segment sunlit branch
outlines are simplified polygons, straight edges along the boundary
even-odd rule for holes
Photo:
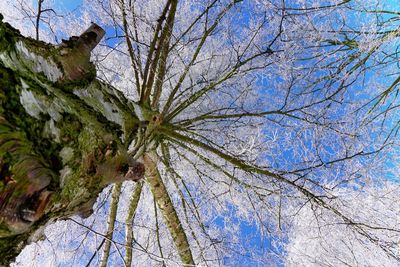
[[[161,31],[163,22],[165,20],[166,16],[167,13],[171,3],[169,0],[166,4],[161,15],[157,21],[157,25],[151,42],[144,69],[144,72],[143,77],[144,75],[143,83],[141,89],[140,100],[144,102],[144,97],[145,91],[147,87],[147,83],[149,72],[150,67],[155,59],[153,61],[153,56],[154,52],[156,49],[156,45],[159,39],[159,32]]]
[[[186,203],[183,193],[179,187],[177,183],[175,178],[177,177],[181,182],[184,188],[193,207],[193,208],[189,205],[187,205],[191,208],[192,212],[192,213],[196,215],[195,217],[203,231],[204,234],[208,235],[204,225],[202,221],[201,220],[201,216],[199,212],[198,208],[190,191],[183,178],[176,172],[171,163],[169,156],[169,148],[166,144],[162,145],[162,153],[163,157],[161,159],[163,163],[166,167],[166,169],[172,176],[176,187],[179,191],[183,200],[181,201]]]
[[[160,239],[159,224],[158,219],[157,206],[156,201],[157,200],[153,199],[154,207],[155,218],[156,236],[157,243],[161,258],[164,258],[164,254],[163,253],[161,244]],[[164,267],[166,266],[165,262],[163,259],[162,266]]]
[[[172,201],[164,184],[159,173],[158,169],[153,157],[156,157],[156,153],[153,152],[152,155],[145,153],[143,157],[146,170],[146,177],[154,198],[156,200],[157,204],[163,215],[167,226],[170,232],[178,251],[180,257],[183,264],[187,266],[191,266],[195,265],[190,247],[184,230],[174,207]]]
[[[220,21],[224,16],[237,2],[233,2],[230,4],[220,12],[212,25],[207,29],[204,32],[199,43],[196,48],[194,52],[191,60],[187,66],[185,66],[185,68],[183,72],[179,78],[177,83],[170,93],[166,103],[163,109],[162,115],[163,114],[167,114],[173,101],[175,98],[177,92],[181,87],[182,83],[186,77],[190,69],[196,61],[197,58],[203,46],[207,39],[210,35],[215,29],[218,25]]]
[[[191,235],[193,239],[197,244],[198,248],[202,247],[195,233],[195,231],[192,225],[191,220],[189,220],[189,215],[187,210],[187,206],[189,207],[197,222],[205,235],[209,237],[208,233],[207,233],[203,223],[202,223],[198,209],[195,203],[192,195],[184,182],[183,178],[175,171],[170,162],[167,155],[168,146],[163,145],[162,152],[163,156],[161,159],[171,177],[176,189],[178,192],[181,200],[182,206],[184,213],[186,222],[190,230]],[[178,184],[176,177],[180,180],[185,189],[186,193],[189,197],[185,197],[184,194]],[[205,262],[207,262],[202,251],[201,256]],[[191,201],[192,206],[187,203],[187,198]],[[215,250],[217,253],[219,252]]]
[[[131,9],[134,31],[134,40],[136,44],[144,45],[145,47],[148,46],[148,45],[144,43],[139,40],[138,23],[138,19],[137,19],[134,7],[131,0],[129,0],[129,5],[130,11]],[[142,58],[140,46],[138,45],[136,46],[137,50],[137,62],[141,77],[144,79],[144,77],[141,59]]]
[[[136,186],[134,191],[131,197],[128,211],[125,222],[125,248],[126,252],[124,260],[127,266],[131,266],[132,262],[132,253],[133,231],[133,222],[141,195],[143,184],[142,182],[138,182]]]
[[[244,65],[259,57],[271,55],[273,52],[269,47],[267,49],[242,61],[237,63],[234,67],[221,77],[218,81],[212,82],[207,86],[203,88],[196,92],[185,100],[173,110],[166,115],[166,121],[170,121],[180,113],[192,104],[205,95],[209,92],[213,90],[219,85],[231,78],[237,74],[239,69]]]
[[[239,185],[243,186],[248,189],[253,190],[256,194],[260,194],[254,190],[257,190],[264,191],[266,195],[269,195],[275,193],[275,191],[268,188],[261,187],[256,185],[250,184],[244,181],[239,179],[232,174],[226,170],[225,171],[224,167],[217,164],[205,156],[203,155],[198,151],[185,144],[184,142],[180,142],[176,140],[171,141],[175,143],[186,150],[195,155],[205,163],[223,174],[230,179],[235,182]],[[189,161],[187,158],[185,159]]]
[[[158,64],[157,70],[157,74],[155,78],[155,83],[153,92],[152,107],[154,110],[158,110],[159,104],[159,100],[161,96],[165,75],[167,70],[166,68],[167,60],[170,50],[170,41],[172,34],[174,23],[175,16],[177,5],[177,1],[172,1],[171,7],[169,13],[165,26],[161,34],[160,39],[160,43],[158,49],[160,49],[160,58]],[[151,86],[152,82],[150,80],[149,87],[149,91]]]
[[[320,11],[324,9],[329,9],[337,7],[339,7],[348,3],[352,1],[353,0],[345,0],[343,1],[335,4],[329,5],[319,6],[315,7],[311,7],[293,8],[284,6],[283,9],[286,11]]]
[[[141,102],[150,104],[150,95],[156,78],[157,72],[157,67],[160,63],[160,56],[168,57],[169,48],[163,49],[164,46],[170,46],[166,43],[169,42],[169,38],[172,34],[173,24],[176,12],[177,0],[168,0],[167,6],[169,6],[168,15],[164,27],[159,29],[161,32],[159,37],[155,41],[156,49],[154,58],[151,63],[148,76],[146,76],[146,68],[145,71],[145,86],[143,86],[143,98],[140,99]],[[163,18],[162,18],[159,23],[162,22]],[[151,59],[150,51],[149,56]],[[166,64],[165,63],[160,64]]]
[[[218,1],[219,0],[213,0],[213,2],[209,4],[201,14],[196,17],[196,18],[179,37],[176,38],[175,42],[171,45],[170,49],[172,50],[179,44],[181,39],[185,37],[191,30],[200,20],[203,17],[207,14],[208,14],[209,10],[215,6]]]
[[[87,226],[77,221],[72,218],[69,218],[67,219],[82,227],[99,236],[101,236],[106,240],[110,241],[113,244],[121,258],[122,258],[122,255],[118,247],[119,246],[123,247],[126,245],[122,243],[109,238],[107,238],[107,236],[99,232],[94,230]],[[156,259],[157,261],[162,260],[159,256],[153,253],[152,253],[138,243],[135,244],[137,244],[139,248],[131,246],[130,248],[136,250],[140,251],[140,252],[148,254],[150,257]]]
[[[107,238],[105,242],[104,249],[100,265],[102,267],[106,267],[107,265],[110,252],[111,243],[110,240],[112,240],[117,212],[119,200],[120,192],[121,194],[122,183],[116,183],[113,188],[111,199],[110,210],[109,209],[108,226],[106,236]]]
[[[140,94],[140,81],[139,74],[142,73],[142,69],[141,71],[139,67],[139,63],[140,57],[138,60],[138,58],[135,54],[133,48],[132,43],[129,36],[129,31],[126,13],[124,0],[120,0],[121,4],[120,8],[122,13],[122,17],[123,27],[125,35],[125,40],[128,47],[128,51],[131,62],[132,68],[134,72],[135,78],[136,89],[138,93],[139,96]]]

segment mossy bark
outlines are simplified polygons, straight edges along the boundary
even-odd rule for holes
[[[0,14],[0,265],[7,266],[20,252],[24,246],[40,237],[40,228],[47,223],[75,214],[90,215],[91,208],[97,196],[107,184],[128,179],[137,180],[143,176],[144,168],[142,164],[133,161],[128,155],[127,150],[131,136],[135,135],[139,122],[130,103],[115,89],[96,80],[94,67],[89,61],[90,52],[77,53],[74,44],[54,46],[21,36],[19,32],[6,23],[1,22]],[[80,37],[88,49],[93,49],[93,41],[99,39],[89,31]]]

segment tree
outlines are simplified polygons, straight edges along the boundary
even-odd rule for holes
[[[366,248],[379,248],[379,255],[389,256],[390,263],[399,261],[395,241],[398,226],[389,221],[376,225],[379,214],[372,218],[357,214],[361,189],[369,197],[375,189],[382,192],[397,185],[390,184],[384,187],[377,182],[374,171],[386,164],[374,165],[395,148],[390,130],[382,126],[379,115],[385,108],[377,108],[359,92],[363,77],[372,80],[368,75],[370,56],[379,52],[373,45],[359,51],[364,34],[357,30],[347,31],[336,17],[365,13],[356,11],[357,4],[348,1],[311,7],[302,1],[285,2],[243,1],[132,1],[117,0],[113,1],[93,1],[83,6],[86,18],[103,25],[106,31],[114,31],[92,56],[98,69],[97,74],[89,61],[89,53],[104,33],[94,24],[79,38],[73,37],[56,46],[23,37],[6,23],[1,24],[1,46],[2,94],[2,196],[3,235],[1,241],[5,264],[14,259],[26,243],[43,238],[38,229],[56,220],[65,219],[72,225],[79,225],[82,239],[77,248],[99,238],[98,243],[80,252],[90,264],[96,257],[103,267],[110,261],[131,266],[133,255],[138,264],[162,264],[207,265],[228,264],[245,257],[259,265],[272,265],[284,261],[285,250],[289,253],[288,262],[298,262],[295,256],[304,241],[313,238],[314,229],[333,227],[337,231],[342,226]],[[245,222],[253,224],[269,243],[265,251],[258,252],[249,249],[240,230]],[[109,182],[117,182],[112,188],[111,202],[98,202],[95,214],[85,221],[70,216],[78,214],[89,216],[97,195]],[[349,237],[348,252],[360,251]],[[123,179],[139,180],[138,184],[121,184]],[[306,250],[304,254],[319,264],[312,256],[315,250]],[[55,232],[44,230],[49,241]],[[316,240],[327,243],[319,231]],[[107,221],[101,215],[104,210],[109,210]],[[378,118],[365,123],[365,116]],[[325,249],[328,256],[336,251]],[[193,14],[187,20],[183,14]],[[384,204],[389,211],[398,212]],[[122,228],[127,233],[121,237]]]

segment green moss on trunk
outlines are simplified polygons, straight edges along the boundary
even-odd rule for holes
[[[113,88],[95,80],[94,66],[85,59],[79,58],[75,62],[73,54],[68,55],[68,62],[61,62],[66,59],[60,53],[59,48],[21,36],[19,32],[6,23],[2,23],[0,17],[0,265],[6,265],[15,258],[40,226],[55,220],[76,214],[88,215],[97,196],[108,183],[119,182],[125,179],[139,180],[145,171],[143,165],[135,162],[128,157],[126,150],[129,144],[122,142],[129,136],[134,135],[137,128],[138,121],[128,100]],[[68,81],[65,66],[71,67],[74,63],[84,62],[87,69],[82,71],[85,75],[73,81]]]

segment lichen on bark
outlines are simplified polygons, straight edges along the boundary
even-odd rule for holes
[[[143,165],[132,160],[127,153],[128,137],[134,135],[139,123],[130,104],[117,90],[95,79],[94,66],[89,62],[90,52],[101,37],[101,28],[93,25],[89,28],[96,32],[96,36],[89,30],[79,37],[76,44],[55,46],[23,37],[7,23],[2,23],[0,14],[0,256],[0,265],[6,265],[16,257],[25,244],[31,240],[38,228],[49,222],[75,214],[90,215],[91,207],[101,190],[109,183],[141,179],[144,173]],[[82,53],[82,47],[87,49]]]

